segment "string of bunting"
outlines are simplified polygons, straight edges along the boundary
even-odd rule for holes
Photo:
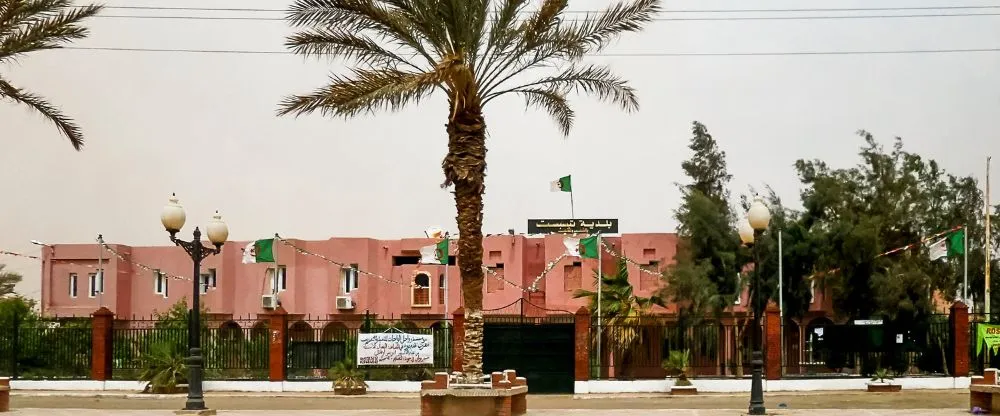
[[[540,275],[536,277],[529,289],[532,292],[539,292],[538,284],[550,271],[554,269],[557,264],[564,258],[568,257],[568,253],[563,253],[551,261],[547,263],[545,268]]]
[[[178,280],[189,281],[193,280],[191,278],[170,274],[162,271],[158,271],[159,269],[149,266],[145,264],[129,260],[123,255],[105,243],[99,243],[104,249],[120,260],[123,261],[148,272],[156,272],[168,278]]]
[[[525,293],[533,292],[531,290],[523,287],[511,281],[506,279],[495,271],[484,265],[483,268],[484,272],[492,277],[504,282]]]
[[[38,256],[23,254],[15,252],[10,251],[0,250],[0,255],[5,255],[9,256],[27,258],[32,259],[36,259],[40,258]]]
[[[627,263],[637,266],[640,272],[658,276],[662,274],[658,271],[650,270],[643,267],[645,266],[634,260],[614,251],[608,246],[604,240],[601,240],[601,244],[606,253],[607,252],[617,259],[623,260]]]
[[[944,231],[922,238],[919,242],[913,243],[884,252],[876,256],[875,258],[879,258],[899,252],[918,247],[929,241],[942,236],[965,228],[964,224]],[[822,272],[818,272],[806,277],[810,280],[817,277],[821,277],[827,274],[831,274],[839,272],[841,268],[836,268]]]
[[[290,247],[298,253],[315,257],[323,260],[327,262],[338,266],[344,269],[349,269],[354,271],[361,275],[378,279],[390,283],[403,286],[415,287],[415,284],[407,285],[403,283],[383,276],[378,274],[358,269],[354,266],[336,261],[328,257],[318,253],[314,253],[296,246],[291,242],[282,238],[276,233],[274,238],[283,244]]]

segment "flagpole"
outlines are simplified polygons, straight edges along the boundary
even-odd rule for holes
[[[779,320],[781,323],[779,328],[781,343],[781,354],[782,372],[784,372],[785,362],[784,322],[783,317],[783,257],[782,235],[783,233],[779,228],[778,233],[778,254],[779,258],[778,267],[778,274],[779,282],[778,286],[779,294]]]
[[[575,211],[573,193],[572,188],[570,191],[571,212],[571,218],[575,220]]]
[[[984,309],[988,322],[990,317],[990,265],[991,243],[990,216],[991,212],[990,197],[990,161],[991,157],[988,156],[986,166],[986,179],[985,202],[985,225],[986,229],[985,233],[986,239],[984,246],[985,256],[985,279],[984,302]]]
[[[597,294],[597,315],[598,337],[597,349],[598,365],[599,375],[601,370],[602,357],[601,353],[602,339],[602,312],[601,308],[602,298],[603,279],[602,266],[602,255],[603,247],[600,233],[597,233],[597,265],[598,271]]]
[[[103,271],[103,262],[104,242],[103,237],[100,233],[98,236],[99,248],[99,255],[98,262],[97,277],[95,283],[95,289],[97,289],[99,301],[99,306],[103,307],[103,278],[104,280]],[[97,284],[100,283],[100,286]]]
[[[972,306],[969,304],[968,285],[968,229],[967,227],[963,229],[963,302],[967,304],[968,308]]]
[[[448,316],[449,312],[448,305],[449,304],[448,299],[449,295],[448,290],[448,281],[450,257],[450,238],[448,233],[445,233],[445,239],[447,242],[447,250],[445,254],[446,258],[444,274],[444,282],[443,286],[444,290],[444,317],[446,324],[448,321]]]
[[[276,234],[274,239],[272,241],[272,255],[274,262],[274,271],[272,279],[273,284],[272,289],[272,294],[278,295],[279,291],[280,281],[279,275],[278,258],[278,245],[276,244],[278,239]]]

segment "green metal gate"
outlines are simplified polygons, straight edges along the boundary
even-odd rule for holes
[[[574,390],[574,317],[570,312],[548,310],[531,304],[522,298],[502,308],[485,311],[483,368],[486,373],[511,369],[516,370],[518,375],[527,379],[529,392],[537,394],[572,394]]]

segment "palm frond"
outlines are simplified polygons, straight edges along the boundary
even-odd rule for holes
[[[84,138],[80,128],[68,117],[57,108],[39,96],[15,87],[4,80],[0,78],[0,98],[6,98],[18,103],[26,105],[41,114],[54,124],[69,140],[74,149],[78,151],[82,149],[84,142]]]
[[[570,93],[595,95],[599,100],[613,103],[630,112],[638,109],[638,100],[635,90],[622,79],[611,72],[609,68],[603,66],[587,65],[582,67],[572,66],[557,75],[543,78],[537,81],[490,93],[484,98],[484,104],[497,97],[510,93],[525,95],[531,105],[538,105],[554,117],[564,135],[568,135],[572,122],[573,113],[564,97]]]
[[[383,109],[395,111],[412,102],[418,101],[428,95],[434,87],[441,83],[443,75],[440,71],[419,73],[405,72],[393,69],[376,69],[372,70],[355,70],[352,77],[333,75],[328,85],[315,91],[311,94],[287,97],[280,105],[278,115],[294,114],[299,115],[320,111],[325,115],[334,115],[347,118],[365,112],[372,112]]]
[[[569,105],[564,93],[557,90],[550,89],[524,88],[514,91],[524,96],[527,107],[539,107],[548,113],[554,120],[564,135],[568,136],[573,124],[575,113]]]
[[[375,0],[297,0],[289,8],[286,19],[291,25],[299,27],[330,28],[357,33],[372,32],[380,40],[410,49],[413,53],[421,55],[431,64],[435,64],[435,59],[428,51],[428,45],[440,56],[447,54],[441,47],[440,41],[427,26],[411,18],[417,10],[412,7],[415,3],[410,0],[397,0],[382,2]],[[393,5],[387,8],[386,3]]]
[[[497,6],[492,13],[493,19],[489,30],[486,34],[486,46],[476,63],[476,68],[489,67],[486,63],[497,58],[497,56],[508,50],[516,38],[517,31],[513,24],[518,16],[524,9],[530,0],[502,0]]]
[[[640,31],[644,26],[651,21],[660,10],[660,0],[636,0],[629,3],[620,2],[594,15],[588,15],[569,25],[564,33],[568,45],[579,45],[584,53],[593,53],[601,50],[623,33]]]
[[[31,1],[20,1],[21,9],[16,6],[5,11],[9,16],[0,16],[0,43],[0,62],[25,53],[42,50],[61,48],[65,43],[86,37],[89,29],[79,24],[82,20],[95,15],[104,8],[99,5],[93,5],[71,8],[72,3],[64,0],[35,3]],[[48,6],[48,9],[43,9],[39,6]],[[26,10],[35,12],[29,15]]]
[[[291,49],[293,53],[306,56],[312,56],[331,55],[348,60],[354,60],[358,63],[373,67],[380,66],[396,67],[400,65],[405,65],[420,70],[417,66],[412,64],[401,56],[380,46],[377,42],[366,35],[337,28],[317,28],[295,33],[286,39],[285,46]]]

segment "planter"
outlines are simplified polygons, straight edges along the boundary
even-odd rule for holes
[[[867,391],[869,392],[884,393],[897,392],[901,391],[901,385],[899,385],[888,383],[883,383],[873,382],[867,384]]]
[[[697,390],[695,386],[691,385],[692,386],[672,386],[670,392],[671,395],[697,395]]]
[[[352,388],[348,388],[334,387],[334,393],[338,395],[362,395],[366,394],[366,388],[360,387]]]

